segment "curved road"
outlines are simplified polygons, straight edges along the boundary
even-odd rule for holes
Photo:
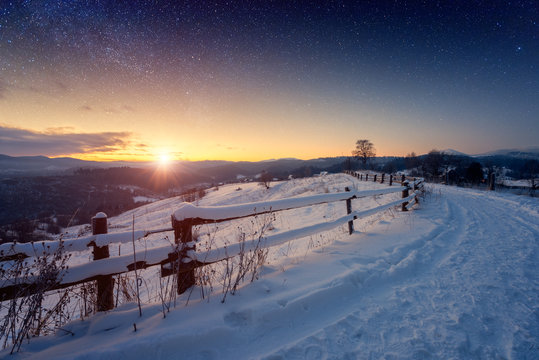
[[[420,358],[539,359],[539,203],[538,199],[438,186],[433,186],[422,208],[415,212],[411,229],[429,221],[432,225],[426,235],[415,238],[410,234],[411,241],[382,256],[388,263],[369,260],[376,265],[365,274],[357,262],[358,276],[364,277],[357,303],[348,312],[323,328],[272,354],[271,358]]]

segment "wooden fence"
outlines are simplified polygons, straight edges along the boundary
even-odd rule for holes
[[[63,269],[56,274],[54,278],[48,280],[47,290],[54,290],[92,281],[97,281],[97,311],[105,311],[113,308],[114,275],[135,271],[160,264],[162,276],[177,274],[177,290],[180,295],[196,283],[195,272],[196,268],[234,257],[243,252],[254,250],[244,243],[239,243],[203,251],[197,251],[192,231],[193,226],[217,223],[263,214],[339,201],[346,201],[346,214],[338,219],[263,237],[256,245],[256,249],[264,249],[332,229],[348,222],[349,234],[353,233],[353,220],[365,217],[398,206],[405,212],[418,201],[417,196],[423,185],[423,179],[408,179],[401,177],[398,184],[393,175],[371,175],[371,180],[383,183],[389,177],[388,188],[360,191],[351,191],[347,188],[342,192],[228,206],[202,207],[187,203],[181,203],[171,217],[172,227],[147,231],[132,231],[108,234],[106,214],[98,213],[92,220],[92,235],[78,238],[30,243],[12,243],[0,245],[0,263],[22,261],[29,257],[51,256],[60,251],[71,252],[93,249],[93,261]],[[128,243],[149,235],[167,231],[174,231],[175,246],[162,246],[121,256],[109,257],[109,244]],[[0,301],[31,295],[43,288],[38,274],[5,279],[0,288]],[[361,211],[352,211],[352,199],[402,192],[401,199]],[[369,175],[356,172],[346,172],[351,176],[368,181]]]

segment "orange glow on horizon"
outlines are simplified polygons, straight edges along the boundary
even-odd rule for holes
[[[307,160],[319,158],[334,157],[350,157],[353,147],[351,144],[348,149],[324,152],[305,152],[301,154],[275,154],[260,152],[249,151],[226,155],[223,151],[207,152],[203,154],[186,154],[186,156],[175,156],[170,152],[141,153],[111,152],[81,153],[52,156],[48,156],[51,158],[69,157],[86,161],[107,162],[125,161],[126,162],[156,163],[159,167],[166,168],[172,161],[215,161],[219,160],[224,161],[248,161],[253,162],[273,159],[292,158],[300,160]],[[415,149],[404,151],[396,149],[394,152],[386,151],[381,151],[377,149],[376,156],[381,157],[390,156],[403,157],[412,152],[414,152],[419,155],[428,151],[422,152]]]
[[[67,154],[63,155],[49,156],[47,157],[54,158],[61,158],[68,157],[72,158],[86,161],[107,162],[125,161],[126,162],[155,162],[155,156],[151,155],[138,155],[126,154],[104,153],[99,153]]]

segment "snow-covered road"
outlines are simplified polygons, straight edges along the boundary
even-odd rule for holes
[[[421,236],[409,233],[410,241],[387,254],[366,261],[376,265],[365,273],[365,260],[352,261],[351,267],[359,269],[355,274],[361,283],[357,293],[357,301],[323,328],[273,353],[288,358],[309,358],[312,351],[323,358],[335,356],[339,358],[480,358],[535,359],[539,357],[539,282],[537,242],[539,238],[539,221],[537,201],[529,198],[503,197],[483,192],[436,187],[434,191],[441,190],[441,195],[415,213],[414,223],[430,223],[432,228]]]
[[[290,263],[270,265],[264,268],[261,279],[245,286],[222,305],[215,296],[209,301],[191,302],[187,307],[179,306],[163,320],[159,305],[146,305],[142,319],[133,305],[126,305],[106,314],[100,314],[88,321],[71,323],[68,328],[75,336],[64,333],[30,342],[16,358],[151,359],[361,359],[476,358],[539,359],[539,199],[432,185],[426,198],[415,211],[387,213],[374,224],[362,223],[356,225],[357,232],[351,236],[338,236],[336,241]],[[133,332],[135,321],[138,331]]]

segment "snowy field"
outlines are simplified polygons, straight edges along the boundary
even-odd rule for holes
[[[502,185],[508,187],[516,187],[527,188],[531,188],[532,184],[531,180],[520,179],[522,180],[504,180],[502,181]],[[539,179],[534,179],[534,183],[537,184],[539,183]]]
[[[0,356],[16,359],[310,359],[450,359],[539,359],[539,200],[535,198],[449,187],[429,185],[426,198],[409,213],[390,211],[355,222],[356,233],[349,237],[345,226],[317,236],[299,240],[272,251],[258,281],[246,284],[222,304],[218,286],[210,297],[201,298],[197,288],[192,293],[188,305],[181,301],[163,318],[160,303],[151,303],[151,289],[140,318],[136,304],[126,304],[112,311],[99,314],[85,321],[73,321],[53,336],[33,339],[22,347],[21,352],[11,357],[4,351]],[[348,175],[339,175],[277,183],[268,191],[254,184],[224,186],[200,200],[200,205],[223,205],[341,191],[347,186],[360,189],[388,186],[358,181]],[[167,199],[150,204],[110,220],[111,231],[130,229],[134,212],[136,223],[148,229],[168,226],[170,217],[177,204],[177,199]],[[274,219],[271,231],[277,233],[302,224],[324,221],[344,214],[344,202],[285,212]],[[353,200],[353,208],[368,208],[394,199],[395,194],[385,197]],[[218,229],[227,241],[233,241],[238,224]],[[202,238],[213,229],[200,229]]]

